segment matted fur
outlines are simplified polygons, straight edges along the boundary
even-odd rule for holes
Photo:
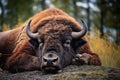
[[[80,24],[73,18],[71,17],[67,14],[61,10],[59,9],[53,8],[49,8],[37,14],[29,19],[20,27],[9,31],[3,32],[0,33],[0,52],[2,53],[4,57],[2,58],[0,62],[1,62],[3,68],[11,70],[12,68],[21,67],[19,68],[24,68],[24,70],[33,70],[39,67],[41,65],[37,62],[35,61],[39,60],[35,57],[35,50],[33,46],[29,43],[29,38],[26,33],[26,25],[29,20],[32,20],[32,22],[30,26],[31,31],[34,32],[39,32],[45,35],[49,35],[49,31],[53,29],[58,30],[55,34],[54,32],[54,36],[57,36],[57,32],[62,34],[71,32],[72,31],[80,31],[82,28]],[[75,51],[75,52],[80,54],[85,53],[87,53],[93,55],[93,57],[91,60],[92,63],[93,61],[93,65],[96,60],[97,65],[101,65],[101,63],[99,59],[98,55],[92,52],[89,46],[89,43],[86,37],[84,35],[84,37],[80,39],[81,41],[81,39],[87,42],[85,44],[81,46],[76,48]],[[30,64],[24,65],[22,66],[21,62],[24,61],[26,61],[23,63],[31,62]],[[46,30],[44,30],[45,28],[41,28],[45,26],[46,27]],[[17,66],[18,64],[20,65],[21,63],[21,66]],[[53,27],[48,27],[50,26],[55,26]],[[78,40],[76,42],[80,40],[78,38]],[[9,55],[8,56],[4,56],[5,55]],[[70,28],[65,28],[68,27]],[[59,27],[58,25],[59,23]],[[4,58],[4,62],[3,60]]]

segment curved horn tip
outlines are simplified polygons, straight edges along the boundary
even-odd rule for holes
[[[82,26],[86,28],[87,31],[88,29],[88,27],[85,21],[86,20],[81,19],[82,24],[86,25],[84,26]]]
[[[26,26],[26,31],[27,35],[31,38],[37,38],[38,37],[38,33],[34,33],[30,32],[30,25],[32,20],[29,20],[29,21]]]
[[[84,20],[81,19],[81,21],[83,25],[83,29],[79,32],[72,32],[72,37],[74,38],[78,38],[83,37],[86,33],[88,29],[87,25]]]
[[[26,27],[26,31],[27,33],[29,29],[30,31],[30,25],[32,20],[29,20],[27,23]]]
[[[30,25],[32,21],[33,20],[29,20],[27,25]]]
[[[29,20],[30,24],[32,20]]]

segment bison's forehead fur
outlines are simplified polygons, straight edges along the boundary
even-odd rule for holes
[[[55,49],[59,52],[63,51],[62,50],[61,43],[61,37],[63,37],[70,36],[72,31],[71,27],[69,25],[65,25],[60,23],[58,23],[54,20],[50,21],[46,24],[38,29],[38,33],[42,36],[44,37],[44,44],[43,51],[45,51],[49,49]]]
[[[70,35],[72,31],[72,30],[69,25],[65,25],[60,23],[58,23],[55,21],[49,21],[48,23],[41,27],[38,31],[40,35],[48,36],[55,37],[59,37],[61,35]]]

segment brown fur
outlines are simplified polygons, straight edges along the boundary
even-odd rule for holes
[[[17,67],[21,68],[21,71],[23,67],[24,68],[26,68],[22,71],[26,70],[34,70],[34,68],[39,68],[40,65],[38,61],[39,61],[37,57],[35,57],[35,52],[34,48],[29,42],[29,38],[26,34],[26,28],[25,30],[26,23],[29,21],[27,21],[20,27],[9,31],[3,32],[0,33],[0,52],[1,52],[3,56],[5,55],[9,55],[6,57],[4,57],[5,59],[4,61],[5,63],[3,68],[7,69],[11,69],[11,67]],[[41,33],[45,35],[50,34],[46,32],[49,31],[50,31],[51,28],[48,26],[59,24],[62,26],[72,27],[72,30],[75,31],[79,31],[81,30],[81,26],[80,25],[75,19],[71,17],[61,10],[55,8],[51,8],[43,11],[30,18],[29,20],[32,19],[31,27],[30,28],[32,32],[37,32],[38,29],[41,28],[39,31]],[[91,64],[100,65],[101,65],[101,63],[99,59],[98,55],[92,52],[89,46],[89,43],[86,37],[81,38],[87,42],[87,43],[77,48],[75,52],[80,54],[85,53],[87,53],[93,55],[93,58],[89,61],[91,61]],[[64,30],[63,32],[62,29],[69,32],[71,31],[71,29],[67,30],[66,30],[62,28],[56,27],[55,31],[56,30],[60,29],[59,30],[61,34],[64,34]],[[47,26],[46,30],[42,29],[41,26],[42,28],[45,24]],[[22,66],[18,66],[16,64],[16,63],[20,65]],[[47,24],[50,23],[52,24]],[[12,66],[15,65],[16,65],[16,66]],[[56,32],[55,34],[57,34]],[[23,62],[25,63],[22,63]]]

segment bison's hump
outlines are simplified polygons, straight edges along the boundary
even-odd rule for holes
[[[31,25],[31,29],[34,30],[35,27],[39,27],[43,26],[43,25],[48,23],[50,21],[57,21],[58,22],[66,25],[66,24],[76,28],[75,30],[81,30],[81,27],[79,23],[72,17],[68,15],[68,14],[61,10],[56,8],[49,8],[45,10],[40,12],[39,13],[35,15],[31,18],[29,20],[31,19],[32,21]]]

